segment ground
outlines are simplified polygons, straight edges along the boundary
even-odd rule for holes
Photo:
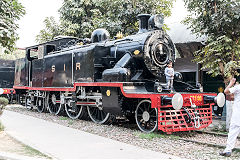
[[[240,151],[234,151],[232,156],[229,158],[219,156],[219,152],[224,149],[227,137],[218,136],[216,135],[206,134],[195,132],[179,132],[169,135],[160,131],[149,134],[147,134],[140,132],[136,125],[123,122],[115,123],[111,125],[101,125],[94,123],[90,121],[82,120],[72,120],[67,117],[63,116],[54,116],[49,113],[38,113],[35,109],[30,111],[25,108],[25,107],[17,105],[10,105],[5,109],[31,116],[45,120],[65,126],[77,129],[82,131],[87,132],[115,140],[150,150],[158,152],[170,154],[176,156],[183,158],[192,159],[239,159],[240,155]],[[209,129],[214,130],[221,131],[220,133],[227,133],[220,130],[221,130],[223,124],[219,124],[219,121],[214,121],[214,122]],[[237,141],[236,147],[240,148],[240,140]],[[212,146],[211,144],[219,145],[223,146],[221,147]],[[197,143],[192,141],[199,141],[202,143]],[[211,145],[203,144],[205,142]]]
[[[27,146],[19,142],[13,138],[8,135],[3,129],[3,127],[0,122],[0,155],[2,151],[3,152],[13,154],[15,154],[23,156],[28,156],[34,158],[38,158],[49,159],[51,158],[34,149],[29,146]]]

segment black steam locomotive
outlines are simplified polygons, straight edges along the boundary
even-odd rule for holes
[[[36,108],[40,112],[48,111],[53,114],[57,115],[65,111],[69,117],[73,119],[82,118],[88,115],[95,123],[106,124],[111,122],[118,116],[124,117],[136,122],[140,130],[147,132],[151,132],[157,129],[169,132],[193,130],[207,127],[212,121],[212,106],[216,104],[222,107],[224,104],[224,94],[217,95],[213,93],[200,93],[200,89],[192,86],[181,81],[181,76],[179,73],[175,74],[174,88],[176,92],[183,92],[174,94],[169,92],[166,85],[164,70],[168,60],[175,61],[175,47],[169,36],[162,29],[162,17],[158,15],[151,16],[147,14],[138,15],[140,25],[138,33],[121,39],[109,40],[109,33],[104,29],[97,29],[92,34],[91,40],[85,39],[79,39],[71,37],[58,38],[52,41],[26,48],[26,58],[17,60],[16,64],[14,88],[19,96],[25,97],[25,104],[28,109]]]

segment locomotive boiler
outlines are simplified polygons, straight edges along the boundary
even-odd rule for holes
[[[73,119],[82,118],[89,116],[92,121],[102,124],[107,124],[113,122],[116,117],[124,117],[132,121],[136,122],[139,129],[145,132],[151,132],[157,129],[167,132],[194,130],[206,127],[212,122],[212,106],[217,105],[221,107],[224,105],[225,99],[223,94],[216,95],[215,93],[202,93],[199,89],[181,81],[181,76],[178,72],[175,76],[174,87],[176,93],[170,93],[166,85],[164,70],[169,59],[174,62],[176,57],[174,45],[170,38],[162,29],[163,21],[161,15],[153,15],[143,14],[138,16],[139,20],[139,29],[138,33],[119,39],[110,40],[108,32],[104,29],[98,29],[93,32],[90,40],[71,37],[63,37],[57,38],[52,41],[26,48],[26,57],[17,61],[16,63],[14,88],[18,94],[25,97],[25,106],[30,109],[36,108],[40,112],[48,111],[53,114],[57,115],[66,112],[69,117]]]

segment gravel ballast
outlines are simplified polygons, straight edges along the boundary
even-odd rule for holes
[[[136,124],[130,124],[124,121],[110,125],[100,125],[95,123],[91,121],[81,120],[71,120],[70,118],[63,116],[55,116],[48,113],[39,113],[35,110],[30,111],[19,105],[10,105],[6,108],[12,111],[42,119],[56,123],[83,131],[91,133],[112,139],[129,144],[131,144],[143,148],[163,153],[165,153],[189,159],[240,159],[240,152],[234,151],[231,158],[227,158],[219,156],[219,152],[223,150],[219,148],[206,145],[188,142],[181,139],[195,140],[208,143],[212,143],[221,145],[225,145],[227,137],[222,137],[214,135],[196,133],[196,132],[180,132],[169,135],[165,133],[161,132],[157,132],[149,134],[146,134],[138,130]],[[235,147],[240,147],[239,139]]]

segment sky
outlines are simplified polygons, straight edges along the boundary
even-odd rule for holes
[[[19,28],[16,33],[18,33],[20,38],[16,43],[17,47],[19,48],[23,48],[36,44],[35,39],[36,35],[39,34],[40,30],[44,28],[44,26],[43,22],[46,16],[47,17],[52,16],[56,18],[56,20],[60,20],[59,19],[58,9],[61,7],[63,0],[19,0],[19,1],[25,8],[26,12],[25,16],[21,18],[18,22],[19,26]]]
[[[25,7],[26,11],[26,15],[20,19],[19,23],[19,27],[20,27],[17,32],[19,35],[20,39],[16,43],[18,48],[23,48],[36,44],[35,39],[37,34],[39,34],[40,30],[44,28],[43,20],[47,17],[53,16],[56,20],[60,20],[59,19],[58,9],[61,7],[63,0],[19,0],[20,3]],[[169,18],[165,20],[166,24],[172,26],[178,26],[181,28],[185,29],[184,27],[180,25],[180,23],[188,13],[184,6],[184,4],[182,0],[176,0],[176,1],[172,10],[172,16]],[[179,39],[181,42],[181,35],[177,36],[175,36],[179,42]],[[169,33],[174,35],[177,33],[174,31]]]

